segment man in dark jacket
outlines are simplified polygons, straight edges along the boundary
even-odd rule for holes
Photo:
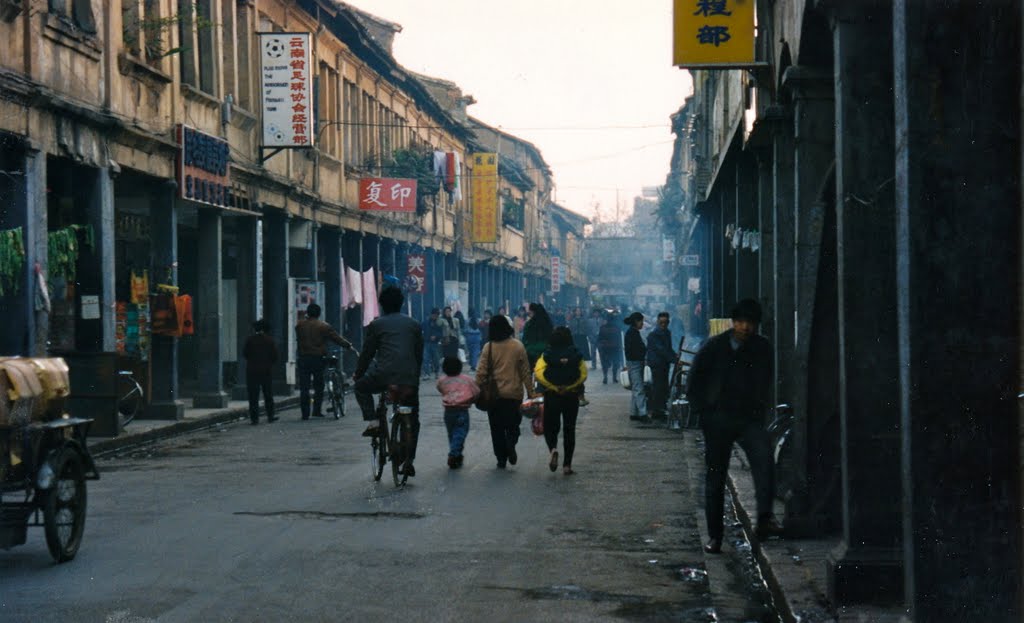
[[[707,553],[720,553],[723,533],[724,492],[733,444],[738,442],[746,454],[754,479],[758,510],[757,531],[759,539],[781,534],[781,529],[772,512],[774,493],[774,474],[769,440],[765,427],[764,417],[770,405],[773,357],[772,347],[768,340],[756,333],[762,315],[760,303],[752,299],[743,299],[732,309],[733,328],[708,340],[695,357],[689,374],[687,394],[691,408],[700,414],[706,447],[706,461],[705,506],[709,540],[704,548]]]
[[[432,309],[428,319],[423,324],[421,329],[425,339],[425,343],[422,374],[426,377],[433,373],[434,379],[438,378],[438,373],[440,368],[441,350],[441,344],[443,336],[443,331],[437,322],[440,315],[440,310],[436,307]]]
[[[413,407],[411,443],[409,456],[401,468],[406,476],[415,476],[415,471],[413,466],[420,427],[418,391],[424,354],[424,342],[422,326],[417,321],[401,312],[404,297],[400,289],[386,286],[378,297],[382,314],[366,327],[363,347],[353,376],[355,395],[364,419],[369,424],[363,436],[371,436],[379,434],[374,402],[374,394],[388,390],[389,386],[398,386],[400,394],[399,405]]]
[[[310,387],[312,383],[313,394],[312,417],[322,417],[321,410],[324,386],[324,357],[327,353],[327,342],[331,341],[346,349],[352,348],[351,343],[341,336],[327,323],[320,320],[321,308],[317,303],[310,303],[307,307],[306,318],[296,324],[297,345],[297,372],[299,376],[301,418],[308,421],[310,414]]]
[[[647,402],[644,384],[644,372],[647,356],[647,348],[639,330],[643,329],[644,317],[641,312],[634,312],[623,321],[629,328],[624,337],[624,350],[626,366],[630,381],[632,396],[630,410],[630,420],[647,420]]]
[[[259,319],[253,324],[254,334],[247,338],[243,350],[243,355],[246,360],[246,381],[251,424],[258,424],[259,395],[262,390],[268,422],[273,422],[278,419],[274,414],[274,404],[272,390],[272,372],[273,364],[278,360],[278,350],[273,337],[269,335],[269,325],[265,320]]]
[[[660,312],[657,317],[656,326],[647,337],[647,362],[651,369],[652,375],[652,384],[650,400],[648,404],[648,412],[653,419],[664,419],[666,415],[666,408],[668,395],[670,368],[676,361],[676,354],[673,349],[671,332],[668,327],[670,318],[668,312]]]

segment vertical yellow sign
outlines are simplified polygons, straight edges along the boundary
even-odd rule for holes
[[[474,243],[492,243],[497,242],[498,221],[498,157],[496,153],[477,153],[471,155],[472,171],[472,190],[471,194],[473,219],[472,230],[472,239]]]
[[[696,68],[722,66],[732,67],[750,65],[755,62],[754,44],[755,32],[755,0],[674,0],[674,30],[673,65]]]

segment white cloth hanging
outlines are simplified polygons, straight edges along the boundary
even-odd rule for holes
[[[353,307],[357,305],[361,305],[363,301],[362,288],[362,277],[360,272],[351,268],[346,268],[347,282],[346,284],[349,292],[350,302],[348,306]]]
[[[369,268],[361,274],[363,307],[363,326],[367,326],[374,319],[379,315],[379,310],[377,298],[375,273],[373,268]]]

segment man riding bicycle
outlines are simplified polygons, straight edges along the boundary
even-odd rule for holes
[[[306,318],[300,321],[295,328],[297,339],[297,368],[300,391],[300,407],[302,420],[308,420],[310,416],[310,388],[312,384],[313,394],[312,417],[323,417],[321,412],[324,389],[324,357],[327,353],[327,342],[331,341],[346,349],[352,349],[351,343],[340,335],[327,323],[320,320],[321,308],[317,303],[309,303],[306,312]]]
[[[418,391],[424,348],[422,328],[418,322],[400,311],[405,298],[398,288],[385,287],[378,298],[382,314],[366,327],[363,348],[358,360],[354,376],[354,392],[365,421],[370,423],[362,435],[373,436],[379,433],[373,395],[388,390],[396,385],[399,405],[412,407],[411,424],[411,445],[408,458],[402,469],[406,476],[415,476],[413,465],[420,426],[418,416]]]

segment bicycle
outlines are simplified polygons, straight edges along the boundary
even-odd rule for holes
[[[339,357],[335,355],[327,355],[323,357],[325,365],[324,382],[324,394],[328,401],[328,412],[333,413],[336,420],[345,416],[345,396],[350,390],[340,369],[339,364]]]
[[[400,404],[410,395],[410,390],[415,391],[415,387],[392,385],[381,393],[376,411],[378,422],[378,431],[376,435],[371,436],[371,472],[375,481],[379,481],[383,474],[385,462],[391,461],[393,481],[396,487],[404,486],[409,478],[404,469],[412,444],[413,423],[411,417],[416,407]],[[390,425],[388,415],[389,406],[391,410]]]
[[[144,393],[141,386],[135,379],[131,370],[119,370],[117,374],[119,379],[118,384],[118,400],[117,407],[118,411],[122,418],[122,425],[128,425],[136,416],[141,411],[144,401]]]

